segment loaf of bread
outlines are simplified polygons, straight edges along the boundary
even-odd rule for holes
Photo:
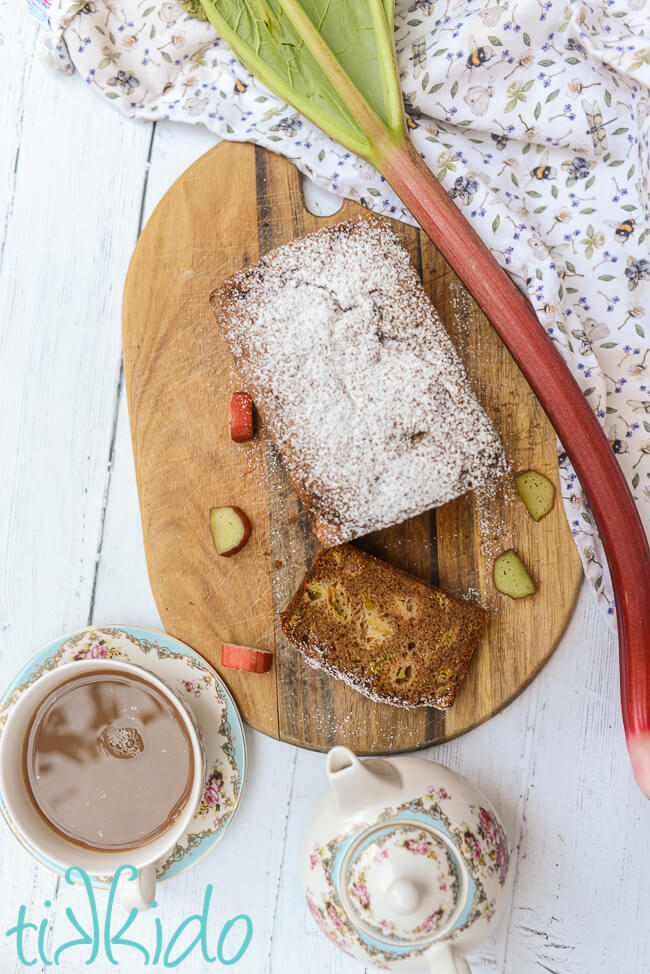
[[[283,632],[291,644],[299,650],[310,665],[324,670],[370,698],[406,708],[430,706],[444,711],[452,705],[481,635],[488,622],[488,615],[482,608],[452,596],[350,545],[342,545],[319,553],[281,618]]]
[[[285,466],[313,522],[315,533],[324,544],[337,544],[396,523],[441,504],[507,471],[500,439],[474,395],[462,365],[399,240],[385,222],[370,218],[329,227],[275,250],[212,293],[210,303],[261,417],[281,454]]]

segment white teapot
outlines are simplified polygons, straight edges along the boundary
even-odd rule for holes
[[[509,862],[508,842],[498,817],[488,800],[461,776],[438,764],[416,757],[373,758],[362,761],[348,748],[338,746],[329,752],[326,765],[330,788],[316,809],[302,841],[301,868],[309,910],[322,930],[339,948],[354,958],[390,971],[430,971],[434,974],[470,974],[462,953],[474,949],[489,932],[501,903]]]

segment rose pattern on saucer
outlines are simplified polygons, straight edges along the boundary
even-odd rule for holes
[[[182,685],[185,692],[198,698],[205,690],[209,690],[209,682],[206,677],[193,680],[183,680]]]
[[[202,815],[209,814],[212,809],[218,811],[223,807],[227,807],[232,801],[231,796],[222,794],[224,783],[224,777],[217,763],[212,768],[206,780],[199,808],[197,814]]]
[[[73,661],[85,659],[113,659],[141,666],[163,680],[187,706],[197,726],[204,750],[207,770],[201,801],[187,832],[165,859],[156,864],[157,880],[168,879],[194,864],[215,845],[227,828],[238,805],[245,778],[246,754],[243,727],[234,703],[220,677],[207,662],[183,644],[165,634],[131,626],[125,627],[91,627],[56,641],[27,663],[0,702],[0,735],[12,707],[22,693],[45,673]],[[0,810],[21,843],[38,859],[61,874],[61,868],[37,855],[16,831],[1,801]],[[110,886],[111,877],[93,877],[93,886]]]
[[[122,660],[129,660],[128,655],[124,652],[117,649],[113,646],[104,638],[91,638],[90,635],[87,639],[83,640],[81,645],[73,657],[74,661],[92,659],[108,659],[118,657]]]

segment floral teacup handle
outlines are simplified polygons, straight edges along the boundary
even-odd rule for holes
[[[119,904],[126,912],[134,909],[144,911],[150,908],[155,895],[156,873],[155,864],[151,863],[144,866],[137,870],[133,867],[123,867],[120,872],[116,891]]]

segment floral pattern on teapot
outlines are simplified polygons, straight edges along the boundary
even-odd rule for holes
[[[464,823],[461,829],[462,841],[461,850],[466,860],[473,863],[476,869],[480,870],[483,877],[497,875],[500,885],[504,885],[507,875],[509,860],[507,841],[503,830],[492,812],[485,808],[473,804],[469,806],[477,818],[477,823],[472,827]]]
[[[383,810],[373,821],[356,823],[324,845],[313,845],[309,853],[309,883],[306,889],[307,903],[315,921],[328,938],[348,955],[364,958],[371,957],[373,964],[381,969],[388,969],[396,961],[417,957],[429,950],[431,943],[395,946],[377,941],[356,927],[342,905],[340,894],[340,868],[345,853],[361,832],[382,823],[402,819],[412,824],[418,821],[429,829],[435,828],[450,839],[465,864],[469,878],[469,888],[465,906],[450,929],[442,932],[439,941],[452,940],[479,918],[489,923],[495,914],[495,898],[486,892],[486,888],[501,888],[506,881],[509,859],[507,839],[493,812],[481,805],[460,800],[465,812],[457,826],[452,823],[451,809],[455,799],[446,788],[429,787],[422,797]],[[372,901],[361,870],[355,878],[352,893],[361,912],[372,911]],[[417,855],[428,855],[432,844],[424,841],[408,849]],[[442,917],[436,918],[435,913],[431,916],[430,930],[434,940],[436,930],[445,925]],[[454,819],[459,822],[457,803]],[[429,932],[423,923],[421,933]],[[381,848],[374,853],[381,856]]]
[[[458,877],[455,864],[448,849],[441,843],[432,838],[431,834],[423,829],[416,832],[410,827],[390,831],[377,838],[361,851],[351,867],[347,890],[348,897],[364,920],[384,936],[396,933],[397,929],[395,924],[375,915],[365,873],[375,865],[380,864],[388,859],[390,852],[401,849],[418,857],[425,857],[435,862],[439,872],[440,905],[419,924],[406,932],[409,939],[421,937],[425,934],[434,934],[448,923],[455,910],[458,897]]]

